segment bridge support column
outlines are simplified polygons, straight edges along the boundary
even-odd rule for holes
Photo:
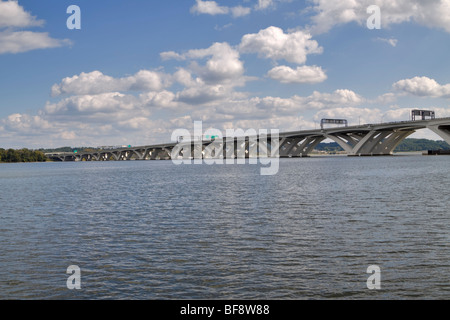
[[[166,148],[154,148],[150,150],[149,149],[149,154],[150,160],[170,160],[171,158],[171,150],[170,150]]]
[[[171,151],[171,155],[170,156],[172,160],[186,159],[190,159],[192,156],[192,146],[190,143],[186,143],[182,145],[178,144],[173,147]]]
[[[366,133],[351,134],[351,133],[328,134],[326,137],[338,143],[345,151],[350,156],[364,156],[387,155],[391,155],[400,142],[416,131],[410,129],[408,130],[384,130],[382,131],[372,130]]]
[[[308,157],[309,155],[319,143],[326,138],[323,136],[306,136],[308,137],[288,138],[281,139],[280,144],[280,157]]]
[[[222,159],[223,157],[224,144],[223,140],[217,140],[210,142],[212,143],[207,144],[203,150],[203,158],[206,159]]]
[[[300,145],[299,143],[295,145],[292,151],[292,157],[309,157],[309,155],[314,149],[321,141],[325,140],[325,137],[321,136],[317,136],[315,137],[310,137],[306,138]]]
[[[223,154],[225,159],[235,159],[236,157],[235,139],[234,137],[230,138],[226,138],[228,137],[224,138]]]
[[[445,140],[449,145],[450,143],[450,125],[431,125],[426,128],[428,128]]]
[[[281,139],[280,144],[280,150],[279,148],[280,157],[284,158],[288,157],[292,157],[292,150],[297,148],[299,143],[300,143],[307,138],[304,137],[301,137],[297,138],[285,138]]]
[[[134,155],[136,160],[144,160],[146,155],[147,150],[145,149],[136,149],[131,151],[130,160],[133,156]]]
[[[111,155],[114,159],[116,161],[122,160],[120,159],[121,153],[119,152],[112,152]]]

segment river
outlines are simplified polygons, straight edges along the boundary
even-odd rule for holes
[[[0,299],[345,299],[450,299],[450,158],[445,156],[402,155],[389,157],[347,157],[335,156],[280,160],[279,173],[271,176],[261,176],[259,165],[175,165],[169,161],[84,162],[9,164],[0,164]],[[81,289],[68,290],[68,266],[78,266]],[[369,266],[379,266],[378,289],[368,289]]]

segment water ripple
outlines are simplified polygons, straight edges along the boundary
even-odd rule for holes
[[[1,165],[0,180],[2,207],[0,214],[0,298],[39,299],[417,299],[450,299],[449,194],[442,190],[450,190],[450,164],[447,157],[421,157],[281,159],[280,174],[270,177],[260,176],[256,166],[175,166],[166,161]],[[73,291],[66,288],[67,267],[74,264],[80,266],[82,273],[82,290]],[[380,266],[382,273],[382,289],[376,292],[367,289],[367,267],[374,264]],[[428,168],[416,172],[408,168]]]

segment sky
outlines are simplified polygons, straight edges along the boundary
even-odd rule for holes
[[[437,117],[450,117],[450,0],[311,0],[307,1],[285,0],[167,0],[163,1],[121,0],[95,1],[89,0],[38,0],[10,1],[0,0],[0,148],[41,148],[94,146],[143,145],[169,142],[175,129],[193,130],[194,121],[203,121],[203,129],[278,129],[282,132],[318,128],[321,118],[344,118],[352,125],[409,120],[412,108],[435,110]],[[409,137],[443,140],[427,130],[421,130]],[[373,27],[377,17],[371,6],[380,8],[380,25]],[[75,4],[81,10],[78,17],[66,9]],[[80,29],[68,28],[75,22],[79,22]]]

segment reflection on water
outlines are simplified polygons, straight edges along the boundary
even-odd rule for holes
[[[274,176],[261,176],[257,165],[173,165],[170,161],[9,164],[0,165],[1,210],[0,215],[0,298],[38,299],[119,299],[305,299],[344,298],[357,299],[450,298],[450,251],[449,246],[450,162],[448,157],[397,156],[366,158],[331,157],[281,160],[279,173]],[[368,290],[366,269],[370,264],[381,267],[381,290]],[[77,264],[81,269],[81,290],[68,290],[66,268]]]

